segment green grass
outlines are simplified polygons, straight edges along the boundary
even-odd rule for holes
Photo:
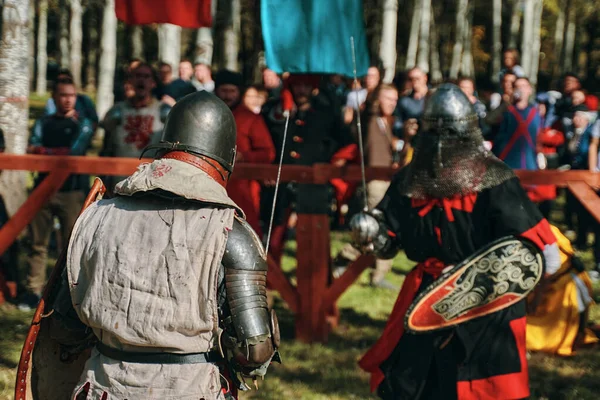
[[[265,380],[260,383],[260,390],[242,394],[241,399],[264,400],[299,399],[303,400],[338,399],[376,399],[368,392],[368,375],[358,368],[357,361],[379,336],[396,299],[397,292],[369,287],[367,270],[352,287],[343,295],[338,303],[341,315],[339,327],[330,335],[328,343],[309,345],[294,341],[294,316],[276,294],[275,307],[279,316],[282,333],[281,352],[284,364],[272,366]],[[580,351],[570,358],[561,358],[539,354],[533,354],[529,363],[531,381],[532,399],[563,400],[592,400],[600,398],[600,354],[594,349]],[[32,314],[20,312],[10,305],[2,305],[0,309],[0,400],[12,399],[16,368],[21,348]],[[406,273],[414,265],[401,253],[394,261],[393,269],[387,279],[400,286]],[[284,271],[293,279],[295,264],[295,242],[290,242],[286,248],[283,264]],[[46,98],[31,96],[32,116],[40,115]],[[347,239],[344,234],[332,233],[332,255],[336,253]],[[594,323],[600,323],[600,307],[592,306],[590,317]],[[590,251],[580,254],[587,265],[592,266]],[[552,218],[561,229],[561,213],[553,213]],[[600,302],[600,285],[595,292],[596,300]]]
[[[265,380],[260,383],[260,390],[242,394],[241,399],[251,400],[276,400],[292,398],[305,400],[332,399],[376,399],[368,392],[368,375],[358,368],[356,362],[380,335],[398,293],[388,290],[371,288],[368,284],[368,270],[359,279],[341,298],[339,302],[341,317],[339,326],[330,336],[328,343],[309,345],[294,341],[294,316],[276,294],[275,305],[279,316],[283,339],[281,349],[283,364],[272,366]],[[600,354],[594,349],[580,350],[574,357],[562,358],[533,353],[530,363],[532,399],[565,400],[569,399],[586,400],[597,399],[600,392]],[[0,306],[0,400],[10,399],[21,345],[32,313],[23,313],[8,305]],[[394,283],[400,285],[413,264],[402,253],[395,259],[393,269],[387,278]],[[287,274],[293,275],[295,267],[295,242],[289,242],[283,264]],[[332,236],[332,254],[336,252],[347,238],[335,232]],[[592,306],[591,319],[596,323],[600,322],[600,307]]]

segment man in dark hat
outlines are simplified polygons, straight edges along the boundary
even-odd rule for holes
[[[341,126],[341,120],[332,113],[319,108],[315,108],[311,102],[313,98],[313,92],[318,86],[321,78],[317,75],[305,75],[295,74],[288,77],[280,100],[266,113],[266,121],[273,138],[277,154],[276,161],[280,159],[285,125],[284,110],[289,110],[291,115],[289,122],[283,162],[287,165],[299,165],[310,166],[316,163],[336,162],[340,166],[354,157],[354,153],[348,149],[356,148],[349,132]],[[328,214],[331,210],[331,202],[333,198],[333,189],[327,185],[299,184],[287,184],[278,194],[277,206],[270,246],[273,258],[279,262],[285,241],[289,216],[293,211],[314,214]],[[263,189],[264,200],[262,214],[263,221],[269,221],[274,190],[271,186]]]
[[[417,334],[405,331],[404,318],[413,300],[443,273],[494,241],[509,235],[530,239],[545,254],[558,256],[555,240],[547,222],[528,198],[510,168],[485,149],[475,110],[468,99],[456,85],[445,84],[441,86],[426,100],[412,162],[397,173],[381,203],[372,211],[360,214],[351,221],[355,242],[360,247],[373,249],[379,258],[392,258],[399,248],[404,248],[408,258],[418,263],[406,278],[385,330],[377,343],[360,361],[360,367],[371,373],[371,387],[384,399],[521,399],[529,396],[527,364],[525,349],[525,304],[523,299],[509,307],[445,329]],[[479,287],[475,277],[474,294]]]
[[[132,175],[117,185],[114,198],[98,201],[86,209],[77,221],[69,246],[64,277],[52,315],[55,322],[62,327],[64,351],[77,348],[87,341],[95,341],[95,346],[86,364],[73,396],[85,398],[145,399],[150,398],[173,399],[225,399],[226,388],[248,388],[237,378],[237,374],[253,378],[263,376],[275,354],[279,341],[276,317],[267,309],[266,290],[266,256],[259,240],[243,218],[243,213],[227,195],[226,186],[234,165],[236,133],[233,115],[224,103],[208,92],[201,91],[181,99],[170,112],[160,143],[148,146],[145,151],[156,150],[156,160],[142,166]],[[232,377],[233,383],[222,382],[223,373]],[[229,365],[229,374],[219,372],[225,365]]]
[[[230,109],[234,109],[241,101],[241,94],[244,82],[242,74],[228,70],[219,70],[215,76],[215,93]]]

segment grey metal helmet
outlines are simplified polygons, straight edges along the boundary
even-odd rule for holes
[[[413,198],[445,198],[460,194],[477,193],[514,177],[512,170],[485,148],[477,113],[468,98],[455,84],[442,84],[426,99],[418,133],[414,139],[414,152],[410,164],[404,169],[400,193]]]
[[[175,104],[168,115],[161,140],[158,144],[148,146],[143,150],[142,155],[149,150],[166,150],[183,151],[194,154],[207,157],[216,161],[229,171],[233,171],[236,149],[236,125],[232,112],[222,100],[207,91],[200,91],[185,96]]]
[[[432,133],[456,133],[469,132],[479,129],[479,119],[474,107],[466,96],[459,87],[453,84],[446,83],[439,86],[429,98],[425,102],[423,114],[421,120],[421,131]]]

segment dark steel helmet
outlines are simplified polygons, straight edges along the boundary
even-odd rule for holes
[[[206,91],[200,91],[186,96],[175,104],[168,115],[160,143],[148,146],[143,150],[142,155],[148,150],[169,150],[182,151],[207,157],[218,162],[228,171],[232,173],[236,152],[236,125],[232,112],[224,102],[214,95]]]
[[[446,83],[439,86],[435,91],[425,102],[423,114],[421,120],[421,130],[425,132],[447,131],[452,131],[456,133],[468,132],[479,128],[479,119],[474,107],[466,96],[459,87],[453,84]]]

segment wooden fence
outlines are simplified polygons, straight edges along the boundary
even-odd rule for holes
[[[330,274],[331,258],[329,216],[317,214],[299,214],[297,225],[297,253],[296,286],[292,284],[277,264],[269,257],[268,281],[270,286],[278,291],[296,317],[296,338],[304,342],[325,342],[332,328],[336,328],[339,317],[336,305],[339,298],[374,261],[371,256],[362,256],[352,263],[338,279],[332,280]],[[19,170],[48,172],[48,176],[31,193],[27,200],[10,220],[0,230],[0,254],[4,253],[47,201],[62,185],[70,174],[109,175],[130,175],[140,163],[150,161],[127,158],[115,158],[0,154],[0,170]],[[515,171],[523,184],[550,184],[568,188],[600,223],[600,198],[593,189],[600,187],[600,174],[583,171]],[[331,179],[338,178],[357,183],[361,178],[359,166],[335,167],[325,163],[312,166],[284,166],[281,175],[282,182],[294,181],[301,183],[326,184]],[[277,173],[277,165],[237,164],[232,179],[274,180]],[[389,180],[396,170],[389,168],[366,168],[367,180],[377,179]]]

